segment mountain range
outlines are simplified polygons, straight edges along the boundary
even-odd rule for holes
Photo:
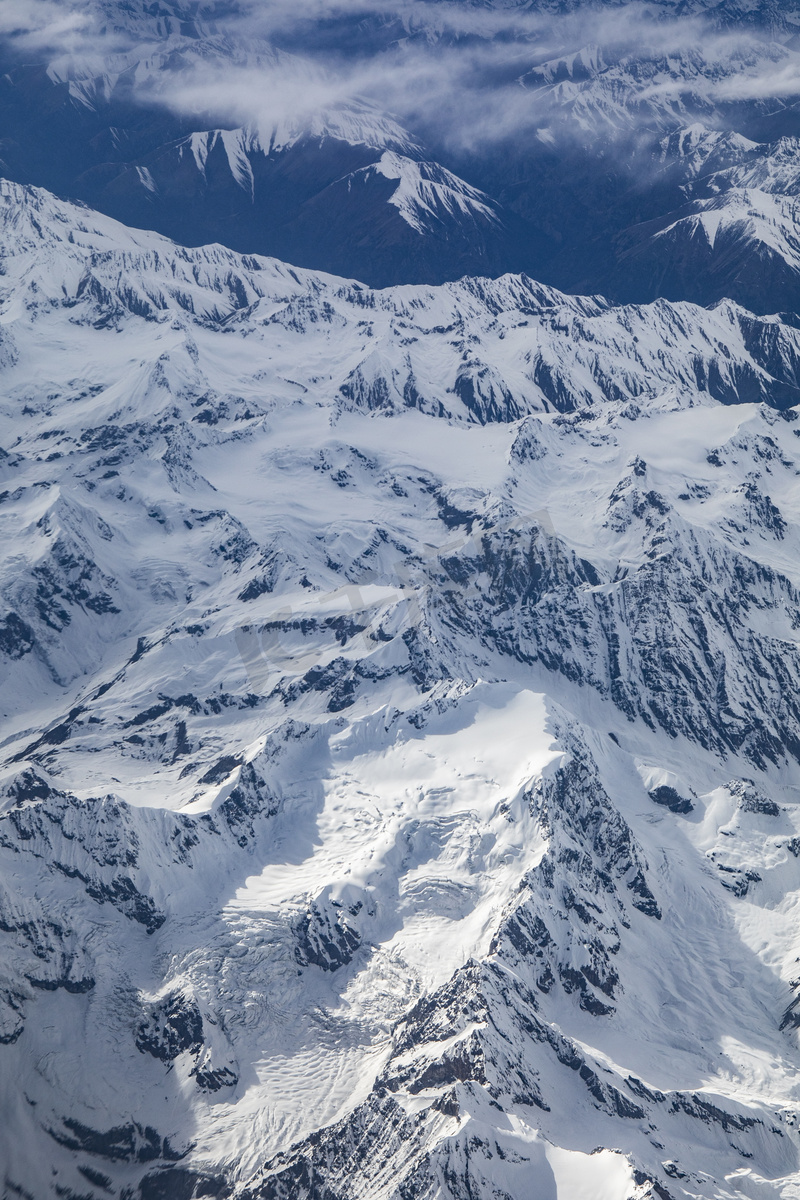
[[[800,802],[800,315],[794,181],[800,156],[791,83],[800,13],[775,4],[486,4],[296,10],[106,0],[63,31],[48,7],[4,26],[0,124],[0,992],[0,1178],[8,1200],[791,1200],[800,1196]],[[357,78],[413,79],[404,111],[342,87]],[[254,90],[247,121],[230,100],[260,79],[304,82],[300,91]],[[440,86],[424,65],[440,66],[459,108],[421,111]],[[475,102],[496,132],[467,136]],[[469,89],[448,64],[468,63]]]
[[[78,199],[129,224],[156,230],[193,246],[213,241],[385,286],[405,282],[439,283],[472,274],[526,271],[556,287],[630,301],[689,298],[704,304],[729,297],[760,312],[798,308],[795,161],[799,130],[796,41],[800,18],[775,3],[663,4],[644,6],[594,5],[588,20],[579,19],[586,6],[553,4],[476,5],[478,12],[504,13],[517,40],[508,62],[489,57],[493,22],[461,28],[446,16],[452,6],[421,2],[399,18],[332,10],[317,52],[307,24],[265,36],[240,23],[224,24],[214,6],[125,4],[100,4],[90,45],[70,52],[8,39],[0,51],[0,158],[5,177]],[[413,66],[436,76],[429,56],[475,56],[461,114],[453,114],[447,67],[435,87],[428,77],[405,123],[358,92],[344,95],[321,52],[343,58],[352,74],[369,54],[372,74],[392,78]],[[273,100],[248,102],[264,77],[275,79]],[[489,140],[470,128],[488,108]],[[556,21],[542,49],[542,21]]]

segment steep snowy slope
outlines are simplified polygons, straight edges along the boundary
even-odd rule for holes
[[[0,1155],[9,1197],[280,1197],[293,1200],[479,1200],[787,1197],[800,1191],[797,947],[800,618],[798,427],[800,332],[726,303],[708,312],[685,303],[616,308],[599,298],[570,298],[521,276],[382,291],[214,246],[189,251],[38,191],[2,184],[0,298],[3,743],[0,773]]]
[[[720,295],[735,295],[757,312],[796,311],[800,294],[800,211],[796,197],[737,187],[712,198],[696,200],[669,215],[628,230],[618,239],[618,261],[609,281],[614,290],[637,295],[660,295],[672,299],[687,297],[698,303],[711,303]]]
[[[628,230],[617,241],[617,263],[608,284],[622,294],[641,296],[657,294],[672,298],[688,298],[700,303],[712,303],[720,294],[731,295],[756,311],[796,310],[800,293],[800,270],[797,197],[800,190],[800,140],[786,136],[773,143],[760,144],[740,137],[710,132],[697,124],[665,140],[662,148],[667,174],[684,178],[682,191],[685,202],[680,209]]]

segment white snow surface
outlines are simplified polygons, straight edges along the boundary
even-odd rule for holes
[[[339,1200],[623,1200],[800,1196],[800,1063],[796,1027],[800,821],[797,679],[800,666],[799,332],[774,318],[754,318],[732,304],[612,307],[601,298],[568,297],[523,276],[381,290],[213,246],[189,250],[34,190],[0,182],[0,461],[2,732],[0,779],[0,1156],[9,1197],[198,1195]],[[751,403],[731,403],[747,379]]]

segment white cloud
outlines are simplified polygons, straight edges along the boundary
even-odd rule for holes
[[[365,102],[396,115],[401,122],[435,142],[467,151],[548,128],[548,137],[583,136],[679,122],[689,97],[710,107],[769,97],[784,98],[800,94],[800,55],[788,48],[772,46],[749,30],[719,32],[696,17],[664,18],[664,8],[636,2],[553,16],[511,4],[482,5],[440,0],[241,0],[235,12],[208,2],[197,8],[204,38],[185,41],[182,70],[164,70],[157,49],[166,25],[149,15],[150,6],[122,8],[112,0],[96,0],[92,9],[63,0],[1,0],[0,35],[27,48],[48,48],[78,71],[81,54],[96,64],[120,50],[121,22],[127,13],[129,40],[147,43],[147,65],[137,71],[142,98],[157,98],[204,123],[269,127],[308,126],[321,114]],[[608,63],[604,75],[587,78],[587,71],[569,72],[576,52],[588,47],[583,63]],[[636,82],[624,71],[626,53],[643,63]],[[549,60],[564,59],[561,68],[544,74],[536,70]],[[274,51],[272,41],[290,48],[291,53]],[[135,46],[128,46],[128,58],[137,58]]]
[[[27,48],[51,48],[82,34],[92,22],[90,16],[76,5],[58,3],[53,0],[3,0],[0,10],[0,36],[15,40]]]

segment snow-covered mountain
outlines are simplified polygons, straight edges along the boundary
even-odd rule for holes
[[[153,228],[193,245],[219,240],[239,250],[275,254],[302,265],[368,278],[375,285],[404,281],[434,282],[468,273],[501,273],[513,262],[519,269],[531,265],[530,236],[513,214],[503,213],[496,202],[436,162],[395,117],[356,93],[333,99],[326,71],[309,58],[282,49],[243,25],[247,9],[232,4],[225,20],[218,6],[123,4],[103,1],[89,5],[89,29],[75,49],[40,48],[34,62],[11,41],[0,42],[0,175],[76,197],[136,227]]]
[[[670,151],[680,142],[684,204],[678,209],[625,231],[617,241],[617,262],[610,285],[623,294],[657,294],[673,298],[688,298],[700,303],[712,303],[720,294],[733,295],[758,312],[796,309],[800,279],[800,229],[797,197],[800,192],[800,138],[781,138],[773,144],[762,144],[739,137],[707,131],[697,125],[670,138],[663,149],[668,171],[676,172],[677,164]]]
[[[762,159],[800,137],[797,33],[800,18],[791,6],[738,0],[637,4],[538,3],[333,7],[323,22],[314,7],[266,5],[96,0],[81,11],[80,37],[0,38],[0,174],[81,200],[131,225],[152,228],[192,246],[212,241],[384,285],[526,270],[562,289],[646,301],[657,297],[661,281],[670,298],[716,301],[725,298],[768,312],[736,254],[758,261],[766,293],[778,288],[798,308],[792,208],[780,188],[787,165],[770,168],[772,204],[761,225],[776,227],[774,236],[741,228],[750,202],[723,202],[734,248],[706,256],[702,291],[686,267],[670,280],[662,263],[665,243],[678,258],[694,253],[695,220],[682,224],[696,179],[678,144],[690,136],[718,143],[715,170],[722,175],[741,164],[740,142],[758,144]],[[397,83],[407,72],[413,81],[404,100]]]
[[[800,1186],[797,942],[800,604],[797,404],[800,334],[793,323],[723,302],[708,310],[683,302],[624,307],[562,294],[523,275],[381,290],[214,245],[190,250],[32,188],[0,184],[0,275],[2,614],[0,1154],[8,1196],[472,1200],[793,1197]]]
[[[800,1200],[800,696],[800,229],[800,6],[775,0],[501,0],[349,5],[196,0],[31,1],[0,11],[0,1126],[1,1200]]]
[[[601,290],[619,300],[689,299],[706,305],[727,297],[760,312],[798,308],[795,201],[800,90],[796,38],[798,14],[788,5],[659,5],[626,7],[627,18],[615,17],[616,5],[582,6],[585,42],[579,24],[562,23],[563,50],[536,62],[517,79],[529,98],[528,109],[518,106],[528,134],[517,154],[510,146],[482,161],[480,153],[459,168],[545,238],[536,273],[570,291]],[[641,22],[645,10],[658,19]]]

